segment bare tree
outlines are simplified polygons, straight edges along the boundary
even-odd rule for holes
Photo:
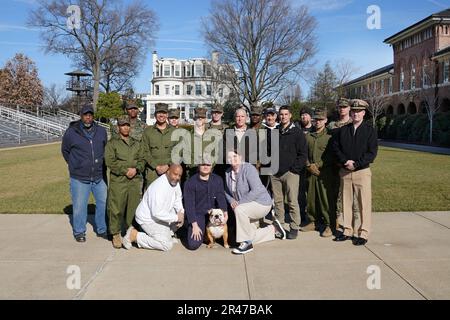
[[[13,58],[7,61],[3,69],[0,73],[0,103],[4,103],[14,105],[28,106],[33,107],[41,105],[43,100],[43,86],[39,78],[36,64],[27,56],[21,53],[17,53]]]
[[[429,122],[429,143],[432,144],[433,140],[433,121],[434,115],[438,112],[440,107],[439,102],[439,75],[438,77],[439,72],[438,63],[432,61],[425,65],[422,70],[423,84],[423,88],[417,93],[419,97],[423,104],[420,106],[425,108],[426,112]]]
[[[45,44],[45,52],[61,53],[71,58],[77,64],[85,62],[90,67],[86,68],[93,74],[94,85],[93,100],[95,109],[98,100],[100,81],[102,77],[102,71],[109,70],[108,63],[115,65],[114,61],[117,57],[117,52],[121,58],[129,48],[133,47],[139,52],[145,52],[153,42],[154,32],[158,29],[157,18],[154,12],[145,5],[141,0],[137,0],[124,7],[120,0],[38,0],[39,6],[31,11],[28,21],[28,25],[41,28],[41,37]],[[81,15],[80,28],[67,26],[68,15],[67,11],[70,5],[77,5],[80,9]]]
[[[336,74],[337,89],[336,89],[338,97],[344,97],[345,91],[344,84],[351,80],[354,76],[360,69],[360,68],[354,65],[353,61],[346,59],[340,59],[335,62],[334,70],[335,76]]]
[[[365,89],[363,93],[361,98],[365,100],[369,105],[368,110],[372,117],[372,124],[375,129],[377,126],[376,120],[384,113],[384,109],[388,101],[387,97],[381,95],[381,90],[377,88],[376,84],[370,84],[366,90]]]
[[[295,101],[301,101],[302,99],[302,95],[301,88],[299,84],[292,86],[290,86],[283,91],[280,98],[279,97],[279,102],[283,105],[290,105]]]
[[[67,94],[66,89],[62,86],[58,86],[55,84],[51,84],[50,86],[45,88],[44,91],[44,95],[42,107],[46,109],[54,110],[59,108],[67,102],[70,98]]]
[[[316,39],[313,33],[316,25],[315,19],[309,15],[307,6],[293,7],[289,0],[213,0],[210,15],[202,20],[205,41],[212,50],[220,53],[228,64],[234,65],[239,71],[239,77],[236,77],[232,83],[242,102],[254,105],[265,99],[275,100],[283,88],[294,82],[308,66],[308,62],[316,52]]]

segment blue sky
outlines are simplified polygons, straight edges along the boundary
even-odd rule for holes
[[[383,43],[384,39],[410,25],[434,13],[450,7],[450,0],[398,0],[392,1],[380,0],[292,0],[294,5],[307,4],[310,8],[311,14],[316,17],[318,24],[317,34],[318,42],[318,52],[314,59],[317,67],[321,67],[326,60],[332,62],[343,58],[352,61],[359,69],[355,77],[392,63],[393,59],[392,49]],[[134,84],[136,92],[149,92],[151,73],[151,52],[155,49],[160,57],[187,58],[207,56],[207,49],[203,43],[200,28],[200,19],[208,15],[210,4],[210,0],[144,0],[158,14],[160,27],[154,47],[149,50],[141,72]],[[53,83],[60,85],[64,84],[66,79],[64,73],[72,69],[70,60],[61,55],[46,55],[40,47],[39,31],[25,27],[29,10],[36,5],[34,0],[0,0],[1,5],[0,16],[0,67],[17,52],[24,52],[36,62],[42,82],[47,86]],[[381,10],[381,30],[369,30],[365,24],[369,15],[366,11],[369,5],[378,5]],[[308,84],[302,84],[306,92]]]

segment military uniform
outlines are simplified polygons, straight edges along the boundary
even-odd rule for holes
[[[215,173],[224,179],[225,175],[226,165],[224,160],[223,151],[224,146],[223,146],[225,130],[229,128],[229,125],[225,124],[222,121],[220,125],[213,124],[211,120],[206,126],[207,130],[211,129],[215,129],[219,130],[221,135],[219,138],[220,139],[219,144],[219,153],[217,158],[222,160],[223,163],[219,163],[215,164],[213,168],[214,172]],[[215,103],[211,108],[211,112],[218,112],[223,113],[223,107],[220,103]]]
[[[108,203],[109,223],[110,233],[114,235],[121,233],[121,227],[122,219],[124,219],[126,228],[131,226],[136,209],[140,201],[143,180],[142,175],[144,171],[145,163],[140,150],[140,142],[131,136],[127,139],[123,139],[120,135],[117,137],[113,137],[107,144],[105,148],[105,162],[110,171],[110,175],[108,193]],[[136,168],[137,174],[130,180],[126,175],[128,168]],[[130,122],[127,116],[122,116],[118,122],[119,125]]]
[[[321,218],[325,226],[335,230],[336,226],[335,210],[333,200],[330,196],[329,191],[332,191],[333,183],[333,170],[334,160],[330,142],[331,136],[325,128],[320,132],[313,132],[306,135],[308,146],[307,176],[308,180],[307,205],[307,212],[310,223],[318,223]],[[316,112],[314,119],[327,119],[326,111]],[[313,165],[320,171],[320,175],[316,175],[310,166]]]
[[[180,109],[178,108],[172,108],[168,110],[168,118],[171,119],[177,118],[175,119],[179,120],[180,116]],[[177,126],[174,126],[174,128],[178,128],[178,124]]]
[[[138,118],[134,119],[136,120],[129,119],[130,121],[130,136],[136,140],[139,141],[143,140],[142,139],[142,135],[147,125],[146,123]],[[118,126],[114,124],[111,128],[111,136],[112,138],[116,138],[120,136],[119,133]],[[128,104],[126,107],[127,111],[129,109],[136,108],[137,110],[137,106],[133,104]]]
[[[161,130],[155,125],[146,128],[143,133],[141,146],[144,158],[146,162],[145,189],[155,180],[159,177],[156,171],[156,167],[159,165],[171,165],[171,153],[173,148],[177,143],[171,140],[172,133],[175,129],[167,125],[165,129]],[[157,103],[155,113],[162,112],[168,112],[168,108],[167,104]]]

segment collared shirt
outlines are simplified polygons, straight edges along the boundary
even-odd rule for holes
[[[174,187],[169,183],[166,173],[157,179],[149,186],[144,195],[142,200],[137,208],[135,216],[136,220],[139,224],[149,224],[156,223],[169,225],[178,221],[177,212],[184,210],[182,202],[182,195],[179,183]]]
[[[235,128],[237,127],[234,128],[235,132],[236,135],[238,139],[239,144],[241,141],[243,136],[244,136],[247,129],[247,127],[241,128]]]

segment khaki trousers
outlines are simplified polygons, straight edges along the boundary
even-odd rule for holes
[[[274,228],[270,225],[263,228],[258,228],[256,223],[262,218],[264,218],[271,210],[272,206],[265,206],[255,202],[249,202],[251,203],[240,204],[234,209],[236,220],[236,241],[239,242],[250,241],[254,244],[274,240],[275,236]]]
[[[276,217],[282,225],[282,226],[288,230],[298,230],[300,223],[300,210],[298,201],[299,183],[299,175],[291,172],[286,172],[285,174],[279,177],[275,176],[271,176],[271,181],[274,201],[275,203],[275,213]],[[285,207],[284,202],[285,196],[286,196],[289,209],[290,223],[288,229],[285,222]]]
[[[353,226],[353,196],[357,199],[359,206],[361,224],[359,228],[357,236],[358,236],[367,240],[369,235],[371,226],[372,201],[371,180],[372,174],[370,168],[357,171],[349,171],[345,169],[341,169],[339,173],[340,175],[343,197],[342,195],[343,209],[343,215],[344,235],[349,236],[356,235]]]

